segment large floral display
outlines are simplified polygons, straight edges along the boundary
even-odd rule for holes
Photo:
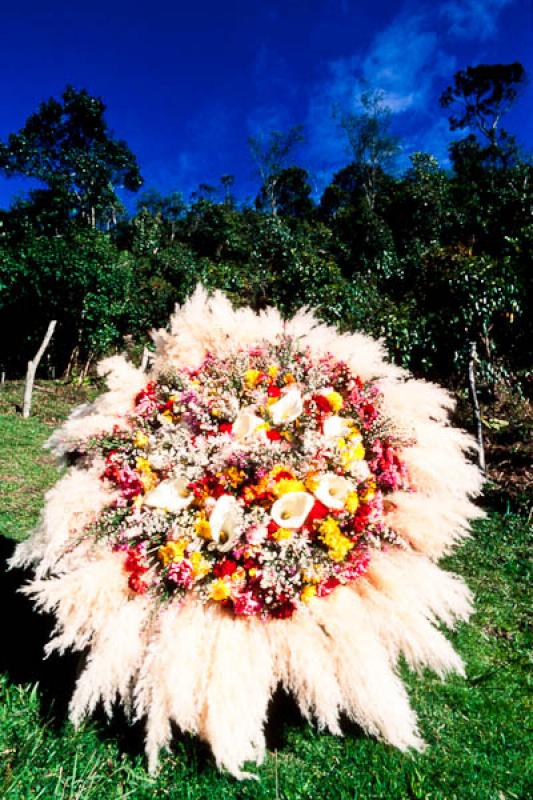
[[[135,715],[146,718],[146,745],[151,768],[155,768],[161,748],[171,744],[171,722],[208,740],[219,765],[241,778],[245,761],[260,761],[264,753],[263,727],[269,699],[279,683],[294,694],[305,716],[337,734],[342,711],[367,730],[402,749],[422,747],[416,721],[394,665],[402,652],[412,666],[428,665],[439,673],[462,670],[462,662],[434,622],[468,618],[471,597],[461,580],[440,570],[433,562],[466,533],[468,520],[480,513],[470,500],[480,489],[480,474],[463,456],[471,441],[446,423],[451,400],[440,388],[414,379],[385,361],[379,344],[361,335],[341,336],[305,311],[285,323],[272,308],[258,315],[247,309],[235,310],[221,294],[209,298],[201,288],[173,317],[170,331],[157,331],[155,365],[148,376],[118,356],[101,363],[110,388],[93,405],[80,408],[52,438],[51,445],[71,466],[48,496],[39,528],[17,550],[12,564],[34,565],[35,577],[25,589],[41,607],[56,614],[57,628],[47,650],[77,649],[85,652],[85,664],[71,703],[71,718],[77,723],[102,700],[109,714],[117,696]]]

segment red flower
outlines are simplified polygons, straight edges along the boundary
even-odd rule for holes
[[[128,586],[130,590],[138,594],[143,594],[148,590],[148,585],[136,574],[131,574],[128,580]]]
[[[267,528],[268,532],[270,536],[274,533],[279,529],[279,527],[275,521],[272,520],[268,523]]]
[[[368,522],[368,518],[371,510],[368,504],[360,505],[356,514],[352,520],[352,526],[354,531],[358,533],[363,532],[367,526]]]
[[[276,430],[268,430],[267,433],[267,438],[271,441],[278,441],[282,438],[280,433]]]
[[[327,596],[341,583],[336,577],[331,577],[327,579],[317,587],[317,597],[323,597]]]
[[[267,393],[269,397],[273,397],[275,398],[280,397],[281,393],[281,389],[278,386],[274,385],[270,385],[268,388]]]
[[[293,479],[293,474],[288,471],[284,470],[280,470],[275,476],[274,480],[277,482],[281,481],[283,479],[289,479],[289,480]]]
[[[139,575],[144,574],[149,569],[140,562],[141,555],[135,551],[129,550],[126,559],[124,566],[127,571]]]
[[[311,527],[314,521],[324,518],[329,512],[328,508],[318,500],[315,500],[315,504],[311,509],[306,519],[306,526]]]
[[[219,432],[222,433],[231,433],[232,431],[232,425],[233,424],[225,422],[227,423],[221,423],[219,426]]]
[[[225,560],[215,565],[213,571],[217,578],[222,578],[227,576],[231,576],[237,568],[236,562],[230,559],[225,559]]]
[[[279,603],[275,607],[271,609],[271,615],[276,618],[281,619],[286,619],[292,616],[296,609],[294,604],[288,599],[284,595],[280,595],[279,599]]]
[[[320,394],[316,394],[312,397],[321,412],[328,413],[332,411],[332,407],[328,399],[324,395]]]
[[[138,392],[135,398],[135,405],[137,405],[146,398],[154,399],[155,395],[155,390],[156,386],[155,382],[149,382],[144,389]]]

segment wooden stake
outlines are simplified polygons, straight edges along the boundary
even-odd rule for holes
[[[476,385],[475,364],[477,360],[477,356],[476,343],[471,340],[470,345],[468,367],[468,377],[469,391],[473,414],[473,418],[476,429],[476,436],[478,447],[478,465],[484,474],[486,470],[486,466],[483,433],[483,427]]]
[[[30,417],[33,387],[36,371],[40,361],[51,339],[57,323],[54,319],[49,325],[46,334],[34,359],[28,362],[28,366],[24,390],[23,408],[22,417],[26,418]]]
[[[149,367],[152,360],[154,356],[153,352],[144,347],[141,363],[141,370],[146,371]]]

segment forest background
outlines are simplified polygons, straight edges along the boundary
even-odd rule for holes
[[[475,65],[455,73],[441,95],[440,106],[456,136],[449,149],[449,164],[444,168],[430,152],[411,153],[407,170],[398,170],[398,154],[406,149],[391,129],[391,111],[382,92],[361,84],[356,111],[330,109],[350,156],[318,196],[312,191],[310,176],[298,163],[298,151],[307,134],[303,126],[260,132],[247,140],[257,173],[257,195],[251,202],[237,199],[232,191],[234,176],[222,175],[217,185],[201,184],[187,199],[177,190],[167,195],[143,188],[142,169],[130,147],[108,128],[105,103],[85,90],[67,86],[60,98],[45,99],[19,130],[0,143],[0,175],[32,178],[36,186],[0,213],[0,370],[10,378],[22,377],[52,318],[59,324],[39,371],[42,378],[88,379],[100,357],[124,349],[139,362],[151,329],[166,325],[174,304],[183,302],[198,283],[226,292],[236,305],[248,304],[257,309],[273,303],[287,316],[302,306],[314,307],[320,317],[344,330],[361,330],[383,339],[393,360],[417,374],[448,386],[459,397],[460,422],[470,425],[469,399],[479,438],[488,438],[494,479],[521,503],[528,484],[533,321],[528,304],[533,286],[532,161],[505,124],[505,114],[518,102],[527,77],[522,64]],[[128,192],[137,197],[133,212],[121,200]]]

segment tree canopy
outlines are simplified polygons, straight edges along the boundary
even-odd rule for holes
[[[21,175],[35,179],[47,189],[33,191],[33,200],[42,211],[48,207],[58,206],[66,218],[74,217],[93,227],[99,222],[111,220],[115,223],[119,202],[116,193],[118,187],[137,192],[142,184],[142,177],[135,157],[125,142],[114,138],[104,117],[106,107],[101,99],[93,97],[85,90],[77,90],[68,85],[59,100],[52,98],[42,103],[37,111],[28,118],[21,130],[10,135],[6,143],[0,143],[0,169],[6,176]]]
[[[233,175],[224,174],[217,185],[202,184],[188,200],[178,188],[166,196],[150,189],[139,195],[135,213],[120,213],[116,188],[138,189],[142,181],[136,160],[126,144],[113,138],[105,120],[105,104],[82,90],[66,89],[60,101],[48,100],[0,148],[0,165],[5,175],[26,174],[39,180],[41,186],[0,214],[0,316],[7,332],[1,339],[0,364],[11,372],[20,372],[51,317],[59,319],[50,356],[59,372],[135,342],[141,348],[151,328],[165,325],[175,303],[184,300],[198,282],[226,291],[234,302],[260,308],[272,302],[286,315],[305,304],[316,308],[323,319],[347,329],[358,328],[385,339],[394,360],[416,372],[458,386],[465,382],[465,367],[472,341],[477,345],[482,383],[488,389],[497,378],[526,387],[531,367],[532,318],[528,304],[533,291],[531,263],[533,252],[533,167],[500,122],[510,103],[517,101],[524,74],[521,64],[475,66],[458,72],[442,97],[452,128],[462,135],[450,147],[451,167],[441,165],[431,153],[412,153],[408,167],[400,173],[394,160],[400,144],[391,131],[391,115],[380,93],[365,92],[355,113],[339,114],[339,137],[348,137],[350,156],[317,196],[311,176],[297,161],[297,146],[304,134],[299,126],[284,132],[267,132],[250,140],[260,182],[254,204],[238,202],[233,195]]]

